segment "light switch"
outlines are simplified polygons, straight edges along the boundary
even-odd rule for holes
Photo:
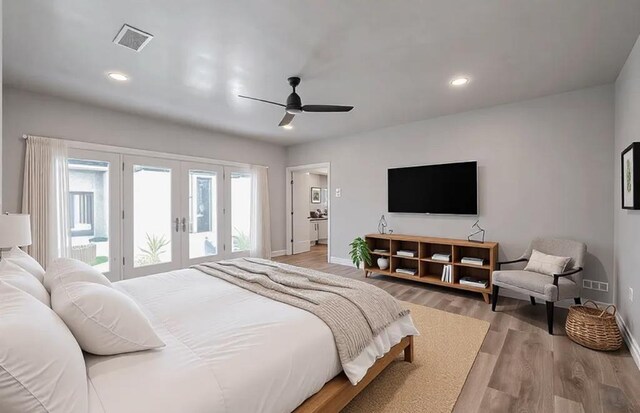
[[[336,188],[335,192],[335,196],[338,198],[341,197],[341,188]]]

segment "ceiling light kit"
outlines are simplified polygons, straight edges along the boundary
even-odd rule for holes
[[[283,125],[282,128],[288,130],[289,130],[293,129],[293,125],[289,124],[285,124],[287,125]]]
[[[249,99],[274,105],[280,106],[285,108],[285,114],[278,126],[284,127],[290,124],[296,114],[300,114],[304,112],[348,112],[352,110],[354,106],[328,105],[303,105],[300,97],[296,92],[296,88],[300,83],[300,77],[289,77],[288,79],[289,85],[293,88],[293,92],[288,97],[285,104],[275,102],[242,95],[237,95],[241,98]]]
[[[122,82],[129,80],[129,78],[127,75],[117,72],[110,72],[109,74],[108,72],[108,77],[113,80],[117,81]]]
[[[453,78],[450,82],[450,85],[457,87],[464,86],[468,84],[470,80],[468,77],[455,77],[457,78]]]

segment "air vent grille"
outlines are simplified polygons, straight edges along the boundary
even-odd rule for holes
[[[121,29],[112,42],[137,52],[141,51],[153,38],[153,35],[142,31],[131,26],[125,24]]]

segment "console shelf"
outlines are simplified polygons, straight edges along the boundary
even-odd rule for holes
[[[485,302],[489,304],[492,285],[491,278],[497,264],[499,244],[494,242],[477,243],[459,239],[440,238],[395,234],[370,234],[365,237],[370,249],[383,249],[390,252],[383,254],[371,253],[374,261],[372,266],[365,266],[365,278],[374,273],[429,284],[475,292],[482,294]],[[461,284],[460,279],[466,275],[489,282],[487,288],[482,288]],[[453,279],[451,283],[442,281],[440,275],[445,265],[452,265]],[[382,270],[377,266],[376,259],[381,256],[389,257],[390,262],[389,268]],[[464,257],[483,258],[484,265],[465,264],[459,261]],[[431,258],[435,253],[450,254],[451,262],[438,261]],[[417,270],[416,276],[396,272],[397,268],[403,267]],[[416,251],[416,257],[397,256],[397,250],[405,250]]]

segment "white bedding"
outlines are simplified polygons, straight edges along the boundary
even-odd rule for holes
[[[85,355],[89,380],[90,413],[126,413],[130,412],[197,413],[290,412],[342,370],[331,331],[325,323],[311,313],[263,297],[191,268],[115,283],[115,287],[128,294],[138,302],[151,321],[158,335],[167,345],[162,349],[104,357]],[[371,364],[404,336],[418,333],[407,315],[391,325],[355,360],[344,368],[352,381],[364,375]]]

